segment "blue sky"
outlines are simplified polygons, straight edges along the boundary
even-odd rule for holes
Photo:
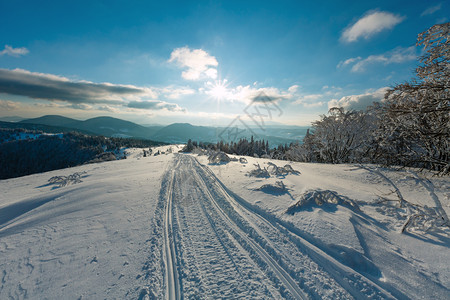
[[[295,125],[308,125],[333,106],[359,109],[374,101],[381,99],[386,88],[410,79],[417,64],[417,57],[422,51],[415,47],[417,34],[437,23],[448,22],[450,4],[445,1],[162,1],[0,1],[0,116],[36,117],[47,114],[58,114],[81,119],[104,115],[109,115],[145,124],[184,122],[201,125],[225,125],[238,118],[251,122],[245,108],[261,95],[266,95],[265,105],[274,105],[281,110],[265,121]]]

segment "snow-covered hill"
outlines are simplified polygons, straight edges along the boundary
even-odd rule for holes
[[[450,213],[450,178],[427,178],[413,170],[397,171],[368,166],[289,163],[292,168],[276,169],[271,163],[281,168],[288,162],[253,158],[211,166],[205,156],[169,153],[169,147],[159,147],[161,155],[143,157],[143,149],[128,149],[127,159],[88,165],[0,181],[0,299],[110,299],[181,298],[308,298],[405,298],[450,299],[450,231],[441,220]],[[255,164],[259,164],[263,177],[248,176],[257,174]]]

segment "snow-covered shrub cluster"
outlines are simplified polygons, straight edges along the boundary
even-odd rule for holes
[[[259,164],[254,164],[256,168],[257,169],[252,170],[248,172],[248,176],[260,178],[269,178],[270,176],[270,175],[266,167],[262,168],[261,168]]]
[[[220,164],[227,163],[231,161],[231,159],[228,155],[223,152],[214,152],[209,155],[208,160],[210,164]]]
[[[360,210],[358,204],[353,200],[345,196],[341,195],[334,191],[328,190],[312,190],[304,193],[296,203],[288,208],[286,211],[287,214],[292,214],[305,208],[314,205],[321,207],[325,204],[340,205],[344,205],[358,211]]]
[[[408,215],[406,221],[402,227],[401,232],[410,231],[420,231],[424,232],[431,231],[438,229],[442,227],[447,227],[450,225],[440,213],[437,209],[430,207],[424,206],[412,205],[408,203],[407,207]]]
[[[268,178],[272,175],[276,176],[277,177],[283,177],[290,174],[298,175],[301,173],[298,171],[293,169],[291,165],[287,164],[283,167],[280,167],[275,164],[271,162],[267,162],[268,166],[267,168],[265,167],[261,168],[259,164],[255,164],[253,165],[257,168],[248,172],[248,176],[263,178]]]
[[[287,164],[283,167],[279,167],[275,164],[271,162],[266,163],[269,165],[268,168],[267,168],[270,173],[276,176],[285,176],[290,174],[299,175],[300,173],[300,172],[293,169],[291,165]]]
[[[50,184],[55,184],[59,186],[60,187],[78,183],[82,182],[81,177],[87,172],[76,172],[72,174],[67,176],[55,176],[51,177],[48,181]]]
[[[298,175],[301,173],[293,169],[291,165],[287,164],[283,167],[280,167],[275,164],[271,162],[267,162],[268,167],[263,167],[262,169],[258,162],[258,164],[253,164],[256,168],[248,172],[247,175],[251,177],[264,178],[270,178],[272,175],[278,178],[284,178],[290,174]],[[278,195],[289,193],[289,191],[283,181],[276,181],[274,184],[270,183],[265,184],[260,187],[252,190],[259,191],[271,194]]]

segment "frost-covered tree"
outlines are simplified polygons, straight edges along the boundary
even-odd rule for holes
[[[450,46],[450,23],[435,25],[418,36],[417,46],[424,46],[425,54],[419,58],[420,65],[416,69],[416,77],[410,81],[396,86],[388,91],[381,109],[380,143],[383,148],[387,162],[436,170],[443,174],[450,173]]]
[[[374,127],[370,115],[362,111],[347,111],[343,108],[334,107],[330,109],[327,115],[322,115],[320,120],[313,122],[312,127],[312,133],[308,133],[303,142],[302,149],[298,150],[299,154],[304,156],[304,161],[315,161],[327,163],[342,163],[360,161],[367,153],[369,144],[372,140],[370,129]]]
[[[186,146],[182,149],[182,152],[192,152],[193,148],[194,150],[194,145],[191,139],[189,139]]]
[[[319,155],[319,146],[314,136],[308,128],[302,144],[298,143],[294,144],[287,150],[286,155],[287,160],[295,161],[308,162],[320,162]]]

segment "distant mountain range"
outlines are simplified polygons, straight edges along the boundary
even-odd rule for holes
[[[110,117],[99,117],[93,118],[83,121],[57,115],[48,115],[37,118],[23,120],[17,123],[26,124],[37,124],[69,128],[83,131],[84,132],[90,132],[94,134],[112,137],[123,137],[125,138],[130,137],[146,139],[151,139],[151,137],[155,132],[164,127],[162,126],[145,127],[132,122]]]
[[[147,126],[143,126],[132,122],[110,117],[99,117],[93,118],[83,121],[57,115],[48,115],[37,118],[22,120],[18,122],[1,122],[0,126],[15,127],[24,127],[48,131],[52,129],[53,132],[58,131],[63,132],[74,130],[90,134],[102,135],[111,137],[136,138],[147,139],[169,143],[185,143],[190,139],[207,143],[215,143],[221,140],[228,141],[237,141],[241,138],[251,138],[268,140],[271,147],[292,142],[301,142],[306,132],[308,127],[286,126],[271,125],[264,128],[235,128],[200,126],[195,126],[188,123],[176,123],[166,126],[159,125]]]
[[[4,117],[0,117],[0,121],[7,122],[18,122],[24,120],[25,118],[17,116],[6,116]]]

